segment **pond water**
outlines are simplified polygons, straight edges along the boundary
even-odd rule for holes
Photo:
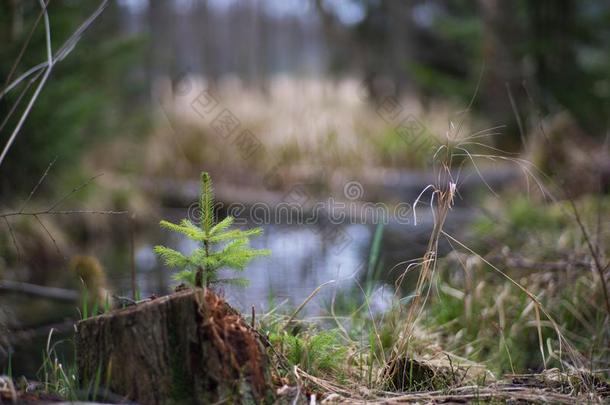
[[[398,220],[396,205],[384,207],[393,212],[384,221],[382,242],[375,277],[367,277],[368,264],[372,240],[377,228],[376,222],[362,213],[363,205],[374,203],[360,201],[366,188],[368,201],[413,202],[426,185],[434,181],[431,173],[398,172],[378,178],[385,181],[371,182],[364,187],[358,182],[347,182],[343,188],[343,201],[348,203],[347,208],[356,207],[357,214],[348,214],[349,221],[333,221],[325,214],[310,222],[286,221],[286,217],[278,214],[279,220],[262,222],[253,220],[252,210],[245,210],[243,215],[238,217],[246,228],[261,226],[265,234],[251,240],[252,247],[271,249],[271,256],[254,259],[241,276],[251,281],[248,289],[226,286],[221,289],[231,304],[248,314],[253,305],[257,312],[264,312],[282,301],[287,308],[298,306],[319,286],[330,281],[307,306],[304,312],[310,315],[319,314],[334,294],[358,294],[365,282],[372,281],[375,286],[366,286],[369,290],[384,286],[390,298],[394,292],[394,282],[406,266],[398,266],[402,262],[423,256],[433,224],[432,212],[423,200],[418,206],[416,226],[409,206],[407,219]],[[160,218],[176,222],[188,216],[199,191],[199,183],[195,181],[177,184],[173,181],[165,182],[158,179],[152,183],[160,201],[165,201],[165,208],[136,235],[135,258],[138,284],[143,296],[168,293],[176,283],[171,279],[172,271],[163,267],[153,252],[153,245],[162,244],[188,254],[196,245],[183,237],[158,228]],[[445,223],[445,229],[452,233],[460,233],[476,214],[471,204],[476,199],[482,186],[478,172],[464,172],[460,184],[460,194]],[[296,196],[290,193],[283,196],[259,194],[243,205],[255,205],[262,201],[270,201],[271,211],[287,200],[297,199],[303,195],[318,201],[311,190],[303,189]],[[515,171],[500,167],[492,170],[488,168],[485,175],[487,183],[497,190],[515,177]],[[111,288],[129,297],[131,280],[127,271],[112,273]],[[224,192],[238,199],[252,193],[234,186],[234,193]],[[387,303],[386,296],[372,299],[381,311]],[[416,275],[405,279],[403,292],[408,292]],[[449,248],[442,242],[438,254],[442,255]],[[218,213],[223,218],[227,210]],[[231,277],[230,272],[222,277]],[[225,208],[229,205],[225,199]]]
[[[324,312],[331,296],[335,294],[353,294],[366,283],[368,264],[373,236],[377,228],[375,224],[339,224],[321,223],[296,225],[279,223],[262,225],[263,235],[251,239],[251,247],[270,249],[272,255],[254,259],[243,273],[237,274],[231,271],[221,271],[223,277],[239,276],[249,280],[249,287],[224,286],[219,288],[231,304],[243,312],[249,312],[253,305],[258,313],[266,311],[281,303],[287,308],[298,306],[319,286],[330,281],[305,308],[305,313],[315,315]],[[405,266],[398,266],[401,262],[423,256],[431,228],[432,220],[426,210],[421,210],[417,226],[406,224],[389,224],[382,227],[382,240],[377,266],[378,271],[372,287],[383,287],[387,294],[376,295],[373,305],[381,311],[385,308],[394,291],[394,282]],[[135,252],[137,283],[143,297],[170,292],[177,282],[172,279],[173,271],[163,265],[153,252],[154,244],[163,244],[187,254],[197,247],[196,243],[178,234],[159,229],[150,229],[139,236]],[[110,277],[111,289],[130,297],[131,279],[127,271]],[[472,218],[472,213],[464,209],[456,209],[446,226],[455,230]],[[187,208],[166,210],[163,217],[176,222],[186,216]],[[247,218],[245,228],[250,228]],[[406,290],[410,286],[407,279]]]

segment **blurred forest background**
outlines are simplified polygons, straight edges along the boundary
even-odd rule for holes
[[[490,126],[507,125],[495,142],[514,151],[521,147],[518,125],[527,133],[543,118],[565,110],[583,132],[595,137],[606,137],[610,96],[610,3],[595,1],[557,0],[504,2],[497,0],[461,1],[256,0],[246,1],[196,0],[114,0],[68,59],[59,65],[3,166],[1,184],[3,198],[28,190],[56,155],[57,167],[74,168],[85,151],[113,137],[145,138],[155,118],[154,114],[168,87],[175,90],[185,78],[203,77],[211,88],[227,78],[237,79],[243,88],[268,95],[273,81],[282,75],[338,82],[351,77],[364,84],[372,99],[407,94],[426,107],[439,100],[466,106],[479,85],[472,112]],[[1,53],[0,71],[6,85],[11,69],[41,10],[35,1],[3,0],[0,17]],[[92,6],[72,1],[53,0],[49,5],[53,43],[60,44],[91,11]],[[17,73],[44,60],[44,31],[40,26],[33,31],[28,49],[17,67]],[[0,112],[4,118],[21,93],[13,91],[0,101]],[[12,124],[3,125],[4,138]]]
[[[362,200],[387,203],[412,202],[433,179],[429,162],[448,131],[480,152],[530,159],[544,174],[525,166],[551,188],[557,200],[574,197],[586,223],[595,228],[596,255],[607,255],[610,173],[610,2],[589,0],[113,0],[66,58],[57,64],[5,159],[0,164],[0,207],[4,213],[17,210],[26,199],[31,210],[70,209],[128,211],[130,215],[4,215],[0,237],[0,279],[78,290],[86,276],[69,264],[72,256],[91,254],[104,265],[90,267],[104,287],[120,295],[130,295],[132,269],[143,294],[170,292],[171,275],[154,257],[152,246],[162,243],[187,250],[194,246],[159,233],[159,219],[180,219],[197,196],[197,179],[202,169],[211,172],[220,202],[276,203],[296,184],[303,184],[314,200],[342,194],[348,181],[357,180],[363,187]],[[458,200],[446,226],[469,232],[482,254],[507,266],[553,308],[583,352],[591,353],[596,367],[607,369],[609,336],[601,286],[607,282],[592,270],[592,254],[579,228],[562,207],[547,205],[543,198],[519,199],[531,184],[518,181],[520,168],[506,169],[506,160],[488,158],[479,168],[501,197],[490,204],[472,184],[477,175],[460,177]],[[397,280],[392,266],[423,254],[429,236],[424,215],[421,226],[375,228],[374,224],[344,226],[350,244],[341,251],[323,232],[309,233],[290,224],[267,224],[260,246],[272,249],[273,255],[245,272],[252,286],[235,300],[241,309],[286,297],[299,304],[318,286],[340,273],[357,273],[368,282],[373,271],[388,286]],[[446,327],[443,344],[459,354],[507,372],[514,367],[541,369],[536,332],[527,319],[532,309],[512,286],[472,269],[472,280],[458,272],[442,273],[445,300],[431,303],[433,329]],[[46,58],[45,32],[39,1],[0,0],[0,143],[4,148],[37,84],[26,79],[5,93],[8,85]],[[27,299],[7,287],[0,296],[0,360],[4,359],[3,344],[14,348],[14,362],[32,373],[41,359],[26,356],[43,348],[50,328],[72,332],[75,302],[53,311],[46,300]],[[98,6],[97,2],[49,0],[48,7],[53,51],[57,49]],[[501,295],[516,318],[501,339],[525,349],[509,358],[499,349],[497,330],[479,327],[478,314],[487,314],[490,325],[505,317],[496,299]],[[223,110],[233,119],[231,133],[212,119]],[[369,259],[373,237],[382,245],[379,261]],[[53,161],[53,166],[30,201],[27,196]],[[3,326],[16,333],[3,343]],[[212,116],[201,112],[211,105],[216,107]],[[481,304],[460,307],[471,298]],[[460,268],[450,259],[448,269]]]

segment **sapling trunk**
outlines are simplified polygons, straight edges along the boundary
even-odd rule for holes
[[[206,287],[210,287],[211,271],[206,264],[205,268],[206,282]],[[209,252],[209,243],[206,239],[204,242],[204,246],[205,252],[206,257],[209,257],[210,253]]]
[[[197,271],[195,277],[195,286],[201,288],[203,287],[203,274],[204,270],[200,265],[197,269]],[[207,281],[206,283],[206,287],[207,287],[209,283]]]

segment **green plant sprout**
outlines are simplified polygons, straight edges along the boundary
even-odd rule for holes
[[[183,234],[200,244],[190,255],[186,256],[175,250],[164,246],[156,246],[154,250],[165,262],[169,266],[183,269],[173,276],[175,280],[182,281],[196,287],[209,286],[222,283],[243,286],[248,285],[248,280],[241,278],[230,278],[224,279],[218,278],[218,269],[225,267],[230,268],[236,271],[243,271],[246,265],[255,257],[269,255],[270,251],[266,249],[252,249],[249,245],[249,237],[262,234],[262,230],[258,228],[248,230],[230,229],[234,222],[234,217],[228,216],[216,224],[214,218],[214,200],[212,182],[208,173],[204,171],[201,175],[202,187],[199,200],[199,204],[201,212],[201,222],[199,227],[188,219],[184,219],[178,224],[162,220],[159,226]],[[212,247],[221,245],[215,249]]]

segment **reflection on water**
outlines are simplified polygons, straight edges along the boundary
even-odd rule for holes
[[[338,246],[315,224],[297,227],[283,226],[268,226],[264,237],[253,240],[253,245],[260,248],[265,247],[272,250],[272,256],[255,260],[243,274],[252,282],[248,289],[226,288],[226,296],[237,306],[245,309],[253,305],[257,308],[265,308],[271,295],[276,302],[287,300],[288,306],[299,305],[318,286],[328,281],[345,279],[352,275],[362,264],[371,235],[370,231],[365,225],[348,225],[340,229],[350,237],[348,244]],[[325,296],[324,291],[321,296]]]
[[[331,280],[335,281],[322,289],[306,308],[308,314],[319,314],[332,295],[353,294],[359,284],[364,285],[368,263],[370,246],[376,226],[360,224],[339,225],[326,223],[302,225],[272,224],[263,226],[264,235],[250,239],[253,248],[266,248],[272,251],[271,256],[254,259],[240,276],[250,280],[249,287],[222,286],[221,290],[233,306],[247,313],[253,305],[257,312],[269,310],[271,306],[283,302],[288,307],[295,307],[305,300],[318,286]],[[158,229],[154,223],[154,228],[139,236],[135,256],[138,284],[143,298],[152,294],[164,294],[170,292],[177,283],[171,278],[173,270],[162,265],[152,250],[155,244],[164,244],[187,254],[197,247],[196,243],[183,236]],[[389,271],[401,262],[421,256],[424,252],[430,226],[422,212],[422,223],[416,227],[409,225],[392,225],[385,227],[379,262],[382,270],[375,282],[377,287],[385,285],[389,292],[401,268]],[[130,276],[124,272],[110,278],[111,288],[123,295],[130,295]],[[168,210],[167,217],[176,222],[185,215],[182,209]],[[464,221],[469,216],[457,214],[454,225]],[[231,277],[235,274],[229,270],[221,270],[222,277]],[[375,304],[380,310],[386,306],[381,302]]]
[[[248,311],[253,304],[258,311],[268,309],[272,299],[275,304],[285,301],[287,306],[295,306],[305,300],[312,291],[321,284],[331,280],[338,280],[337,284],[345,284],[350,278],[359,277],[359,272],[365,268],[372,231],[371,227],[364,225],[330,225],[323,227],[316,225],[266,225],[262,236],[250,239],[252,247],[260,249],[264,248],[271,249],[272,255],[255,259],[240,276],[250,280],[250,285],[246,288],[227,286],[221,288],[228,300],[238,309]],[[136,252],[136,264],[138,271],[138,282],[143,296],[167,292],[177,283],[171,279],[172,271],[164,267],[152,252],[153,243],[141,245]],[[180,235],[166,233],[161,235],[165,244],[187,254],[197,247],[196,243]],[[110,280],[118,290],[128,291],[130,281],[126,274]],[[230,277],[235,275],[229,270],[221,270],[222,277]],[[337,243],[335,235],[341,235],[341,245]],[[340,227],[340,230],[328,231],[328,227]],[[326,296],[322,290],[320,297]]]

